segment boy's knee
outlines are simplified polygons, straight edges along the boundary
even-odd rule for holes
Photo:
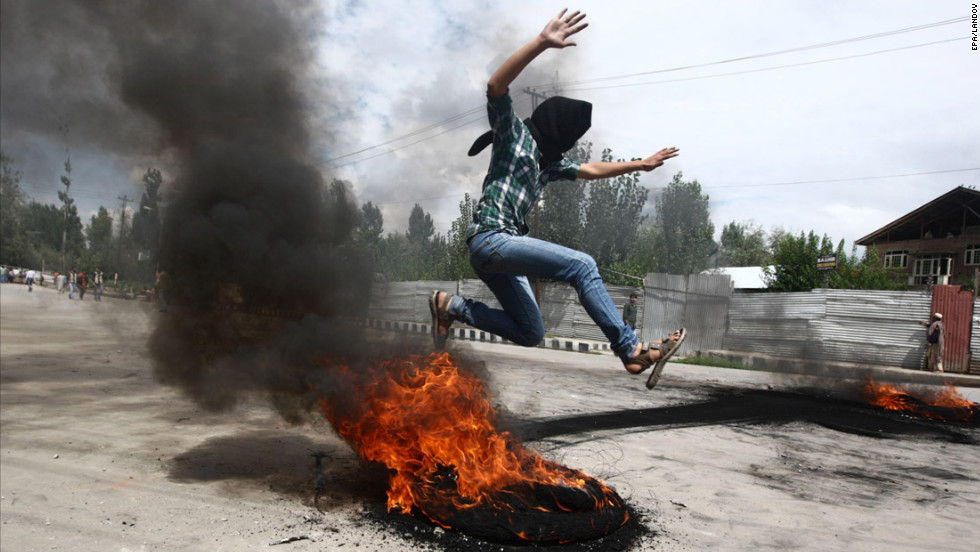
[[[578,252],[580,253],[574,257],[574,263],[575,269],[579,276],[588,276],[598,272],[598,267],[596,262],[593,257],[585,253]]]
[[[534,333],[532,334],[523,334],[519,340],[515,341],[516,344],[521,346],[528,347],[535,347],[539,345],[543,339],[544,336],[542,332],[541,334]]]
[[[515,341],[516,344],[527,347],[534,347],[541,343],[544,337],[545,333],[543,326],[538,325],[533,327],[527,328],[519,335]]]

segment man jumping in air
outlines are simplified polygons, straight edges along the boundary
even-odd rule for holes
[[[678,148],[665,148],[643,160],[616,162],[593,162],[581,164],[563,157],[591,126],[591,103],[562,97],[552,97],[541,103],[524,122],[515,114],[508,87],[532,60],[548,49],[575,46],[568,38],[586,28],[585,13],[561,11],[536,37],[508,58],[488,81],[488,112],[491,130],[477,139],[468,153],[473,156],[492,144],[490,165],[474,215],[468,240],[471,266],[499,300],[503,310],[490,308],[486,304],[437,290],[431,293],[429,304],[433,320],[433,336],[436,348],[443,349],[452,323],[456,319],[524,346],[536,346],[545,335],[543,320],[527,277],[564,281],[575,287],[582,305],[607,338],[628,372],[635,375],[653,367],[646,386],[654,387],[665,364],[687,335],[683,328],[647,347],[639,341],[632,329],[624,322],[603,284],[594,260],[584,253],[528,236],[526,217],[548,183],[559,180],[604,179],[638,171],[650,172],[678,154]]]

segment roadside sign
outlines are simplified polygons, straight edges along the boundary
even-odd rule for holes
[[[837,255],[823,255],[817,257],[817,270],[834,270],[837,266]]]

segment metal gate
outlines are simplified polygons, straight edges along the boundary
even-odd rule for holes
[[[965,290],[961,286],[947,285],[938,285],[933,288],[932,305],[932,313],[941,313],[946,332],[943,354],[943,367],[945,371],[960,373],[967,373],[970,359],[970,345],[972,326],[974,300],[973,293]]]

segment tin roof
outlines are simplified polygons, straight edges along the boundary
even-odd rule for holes
[[[929,233],[936,238],[945,237],[950,234],[960,236],[968,226],[980,227],[980,191],[970,188],[960,186],[954,189],[883,227],[859,239],[854,243],[864,246],[872,245],[879,242],[889,242],[922,239]]]

